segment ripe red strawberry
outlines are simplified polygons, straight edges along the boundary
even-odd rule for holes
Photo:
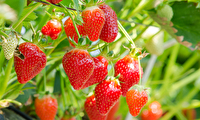
[[[40,73],[42,69],[46,66],[46,62],[47,62],[46,56],[44,52],[40,50],[40,48],[34,44],[27,42],[20,44],[18,50],[19,48],[20,53],[24,55],[25,59],[23,59],[23,60],[16,56],[14,58],[14,65],[15,69],[18,79],[19,82],[23,84],[24,83],[26,83],[33,78],[39,73]]]
[[[105,79],[108,73],[107,66],[108,66],[108,62],[104,57],[100,56],[96,57],[93,57],[94,63],[95,63],[95,67],[93,73],[84,85],[84,89],[85,88],[92,85],[100,82]]]
[[[146,104],[148,100],[148,96],[145,90],[140,91],[132,89],[133,90],[130,90],[127,92],[126,99],[127,104],[131,115],[133,116],[137,116],[140,112],[140,111],[145,104]]]
[[[156,101],[152,102],[148,107],[150,109],[142,111],[142,115],[141,116],[142,120],[158,120],[162,115],[162,111],[160,103]]]
[[[86,99],[84,106],[86,112],[90,120],[106,120],[106,115],[101,115],[97,109],[95,96],[93,95],[87,98]]]
[[[109,43],[114,41],[117,36],[118,32],[117,16],[114,10],[111,10],[113,9],[106,4],[104,3],[98,6],[101,10],[103,10],[105,17],[105,23],[103,27],[99,38],[104,41]]]
[[[12,58],[14,54],[14,52],[16,48],[18,43],[18,40],[16,36],[17,35],[9,34],[7,38],[5,38],[3,37],[4,40],[2,40],[2,46],[4,53],[5,58],[8,60]]]
[[[57,100],[48,95],[44,96],[42,99],[36,98],[35,101],[35,111],[38,116],[41,120],[54,120],[55,117],[57,112],[58,104],[57,105]]]
[[[125,97],[127,92],[133,85],[138,84],[140,78],[139,73],[139,67],[138,60],[134,58],[129,55],[126,56],[118,61],[116,63],[114,67],[115,71],[115,76],[119,75],[120,73],[120,75],[119,79],[122,91],[122,95]],[[143,74],[142,68],[141,67],[141,77]]]
[[[62,1],[63,0],[45,0],[51,3],[56,4]]]
[[[78,34],[77,34],[74,26],[72,21],[70,17],[65,21],[64,26],[65,32],[67,36],[67,37],[73,39],[77,44],[78,42]],[[84,30],[83,25],[76,25],[80,35],[84,36],[82,37],[86,36],[86,34]],[[71,42],[72,41],[69,41],[72,46],[75,47]]]
[[[53,19],[49,21],[48,21],[46,25],[42,27],[41,33],[42,31],[43,35],[47,35],[51,37],[52,40],[58,39],[57,38],[60,33],[62,29],[61,24],[58,20],[54,19]]]
[[[71,84],[75,90],[77,90],[82,89],[87,80],[89,79],[92,74],[94,70],[94,62],[92,58],[87,51],[79,49],[74,49],[65,54],[62,60],[63,67],[69,79]]]
[[[97,109],[98,109],[100,114],[104,115],[108,113],[110,109],[114,106],[119,99],[119,98],[121,95],[121,89],[119,85],[116,80],[105,80],[101,82],[95,87],[95,94]]]
[[[91,41],[95,41],[98,40],[102,29],[105,22],[105,17],[104,13],[101,9],[96,6],[91,6],[93,7],[87,7],[84,11],[83,9],[82,16],[84,23],[83,22],[84,29],[86,33]]]

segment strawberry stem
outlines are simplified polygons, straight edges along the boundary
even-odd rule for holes
[[[46,90],[46,68],[45,70],[46,66],[43,70],[44,77],[43,81],[44,79],[44,93]]]
[[[9,37],[7,34],[2,31],[0,31],[0,35],[1,35],[7,38],[8,37]]]
[[[127,38],[127,39],[132,45],[134,49],[135,47],[135,45],[132,39],[125,29],[123,27],[119,21],[117,19],[118,26],[119,28]]]
[[[138,59],[139,71],[139,85],[142,85],[141,74],[141,68],[140,59],[138,55]]]
[[[74,19],[72,15],[66,7],[61,3],[58,4],[61,5],[67,12],[72,20],[73,24],[78,35],[78,39],[79,38],[81,37],[79,33],[78,29],[75,23]]]
[[[63,77],[60,77],[61,84],[60,82],[61,86],[61,92],[63,99],[63,105],[65,110],[67,106],[65,105],[67,105],[66,100],[67,102],[66,97],[66,96],[64,88],[64,81]],[[60,70],[60,76],[62,76],[61,72]],[[61,70],[61,68],[59,69]]]

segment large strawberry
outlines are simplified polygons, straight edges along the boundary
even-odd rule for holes
[[[129,55],[128,55],[123,58],[117,61],[114,67],[115,71],[115,76],[119,75],[120,73],[120,75],[119,79],[122,91],[122,95],[125,97],[127,92],[130,88],[131,87],[136,84],[138,84],[140,78],[139,71],[139,66],[138,61],[137,59],[132,57]],[[141,77],[143,73],[142,68],[141,67],[140,71],[141,69]]]
[[[51,97],[52,96],[46,95],[41,99],[37,98],[35,100],[35,111],[38,116],[41,120],[54,120],[55,117],[57,112],[58,104],[56,99]]]
[[[58,38],[58,36],[60,33],[62,29],[61,24],[58,20],[54,19],[53,19],[49,21],[48,21],[46,25],[42,27],[41,33],[42,31],[43,35],[47,35],[50,36],[52,40],[54,40]]]
[[[2,40],[2,46],[4,53],[5,58],[8,60],[12,58],[15,50],[17,46],[18,42],[18,40],[15,34],[14,36],[12,33],[10,34],[9,34],[7,38],[5,38],[3,37],[4,40]]]
[[[74,26],[72,21],[70,17],[65,21],[64,26],[65,32],[67,36],[67,37],[73,39],[77,44],[78,42],[78,34],[77,34]],[[83,25],[76,25],[80,35],[84,36],[82,37],[86,36],[86,34],[84,30]],[[69,39],[70,44],[74,47],[75,47],[71,42]]]
[[[73,49],[65,54],[62,60],[63,67],[66,73],[69,78],[70,82],[74,89],[78,90],[83,88],[83,87],[86,82],[90,77],[92,74],[94,70],[95,65],[93,60],[92,58],[87,51],[79,49]]]
[[[96,6],[91,6],[93,7],[87,7],[84,11],[83,9],[82,16],[83,20],[84,24],[83,22],[84,29],[86,33],[91,41],[95,41],[98,40],[102,29],[105,22],[105,17],[104,13],[101,9]]]
[[[86,112],[90,120],[106,120],[106,115],[101,115],[97,109],[95,96],[93,95],[87,98],[86,99],[84,106]]]
[[[145,90],[140,90],[142,91],[131,89],[133,90],[130,90],[127,92],[126,99],[127,104],[131,115],[133,116],[137,116],[140,112],[140,111],[147,102],[148,100],[148,96]]]
[[[156,101],[153,102],[148,106],[148,110],[146,109],[142,111],[141,119],[144,120],[158,120],[162,115],[162,111],[160,103]]]
[[[104,41],[109,43],[114,41],[117,36],[118,32],[117,16],[114,10],[112,10],[112,8],[106,4],[104,3],[98,6],[102,11],[103,9],[103,11],[105,15],[105,23],[103,27],[100,35],[100,39]]]
[[[108,73],[108,68],[107,70],[108,62],[104,57],[100,56],[97,57],[93,57],[94,63],[95,63],[95,67],[93,73],[84,85],[84,89],[85,88],[92,85],[100,82],[105,79]]]
[[[34,44],[27,42],[20,44],[18,49],[25,58],[23,59],[22,59],[17,56],[14,57],[14,65],[15,69],[18,79],[19,82],[22,83],[22,84],[27,82],[33,78],[39,73],[40,73],[42,69],[46,66],[46,62],[47,62],[46,56],[44,52],[40,50],[40,48]]]
[[[105,80],[101,82],[95,87],[95,94],[97,109],[98,109],[100,114],[104,115],[108,113],[110,109],[114,106],[119,99],[119,98],[121,95],[121,89],[117,81],[115,80]]]

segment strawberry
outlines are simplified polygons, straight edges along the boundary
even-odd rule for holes
[[[4,53],[5,58],[8,60],[12,58],[15,50],[17,46],[18,42],[18,40],[15,35],[9,34],[7,39],[3,37],[4,40],[2,40],[2,46]]]
[[[105,80],[101,82],[95,87],[95,94],[97,109],[98,109],[100,114],[105,115],[109,112],[112,107],[116,104],[119,99],[119,98],[121,95],[121,89],[119,85],[116,80]]]
[[[108,68],[107,70],[108,62],[104,57],[100,56],[97,57],[93,57],[94,63],[95,63],[95,67],[93,73],[84,85],[84,89],[85,88],[92,85],[100,82],[105,79],[108,73]]]
[[[54,120],[55,117],[57,112],[58,105],[57,100],[48,95],[45,95],[42,99],[36,98],[35,101],[35,111],[38,116],[41,120]]]
[[[95,96],[93,95],[87,98],[86,99],[84,106],[86,112],[90,120],[106,120],[106,115],[101,115],[97,109]]]
[[[137,59],[132,57],[129,55],[128,55],[123,58],[117,61],[114,67],[115,71],[115,76],[119,75],[120,73],[120,75],[119,79],[122,91],[122,95],[125,97],[127,92],[133,85],[138,84],[140,78],[139,71],[139,66],[138,61]],[[141,77],[143,74],[142,68],[141,67]]]
[[[104,3],[98,6],[101,10],[103,10],[105,17],[105,23],[103,27],[99,38],[104,41],[109,43],[114,41],[117,36],[118,32],[117,16],[114,10],[111,10],[113,9],[106,4]]]
[[[78,42],[78,34],[77,34],[74,26],[72,21],[70,17],[65,21],[64,26],[65,32],[67,36],[67,37],[73,39],[77,44]],[[82,37],[86,36],[86,34],[84,30],[83,25],[76,25],[80,35],[84,36]],[[76,47],[70,42],[72,41],[69,41],[71,45],[71,46]]]
[[[67,52],[64,56],[62,60],[63,67],[69,79],[71,84],[75,90],[77,90],[82,89],[87,80],[89,79],[92,74],[94,70],[95,65],[93,60],[92,58],[87,51],[79,49],[72,49],[71,51]]]
[[[118,110],[120,105],[119,102],[119,100],[111,109],[108,113],[107,116],[106,120],[115,120],[115,115]]]
[[[46,66],[46,62],[47,62],[46,56],[44,52],[40,50],[40,48],[34,44],[27,42],[20,44],[18,49],[25,58],[23,60],[16,56],[14,58],[14,65],[18,80],[21,84],[26,83],[33,78],[39,73],[40,73],[42,69]]]
[[[142,111],[142,115],[141,116],[142,120],[158,120],[162,115],[162,111],[160,103],[156,101],[152,102],[148,107],[150,109]]]
[[[51,3],[56,4],[62,1],[63,0],[45,0]]]
[[[57,38],[60,33],[62,29],[61,24],[58,20],[54,19],[53,19],[49,21],[48,21],[46,25],[42,27],[41,33],[42,31],[43,35],[47,35],[51,37],[52,40],[58,39]]]
[[[86,33],[91,41],[95,41],[98,40],[102,29],[105,22],[105,17],[104,13],[101,9],[96,6],[91,6],[93,7],[87,7],[84,11],[83,9],[82,16],[83,20],[84,24],[83,22],[84,29]]]
[[[145,90],[140,91],[132,89],[133,90],[130,90],[127,92],[126,99],[127,104],[131,115],[133,116],[137,116],[140,112],[140,111],[145,104],[146,104],[148,100],[148,96]]]

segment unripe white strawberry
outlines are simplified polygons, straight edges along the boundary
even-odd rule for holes
[[[12,34],[13,33],[9,34],[7,38],[4,38],[3,36],[2,45],[2,46],[4,53],[5,58],[8,60],[12,58],[14,54],[14,52],[17,46],[18,42],[17,36]]]
[[[158,15],[163,18],[166,18],[166,21],[171,21],[171,20],[173,16],[173,9],[170,7],[172,6],[170,6],[166,4],[166,5],[158,7],[157,12]]]

